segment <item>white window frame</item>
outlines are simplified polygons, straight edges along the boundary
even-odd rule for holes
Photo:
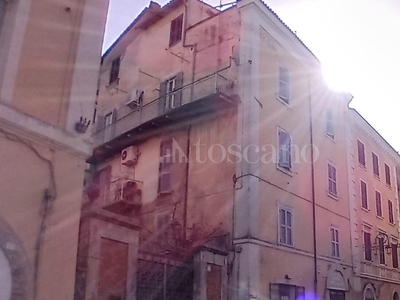
[[[278,125],[277,132],[277,150],[278,148],[277,155],[277,165],[278,169],[282,170],[285,172],[292,172],[293,168],[292,159],[293,155],[292,157],[292,135],[280,127]],[[281,148],[279,136],[280,132],[283,132],[288,135],[289,139],[289,150],[284,150],[287,151],[288,151],[290,156],[290,162],[288,167],[284,165],[281,165],[280,161],[281,155],[280,156],[281,150]]]
[[[379,155],[372,151],[371,153],[372,163],[372,170],[374,177],[378,178],[379,180],[380,176],[380,168],[379,159]],[[377,168],[378,174],[375,174],[374,158],[373,160],[374,155],[376,156],[377,160]]]
[[[326,111],[326,128],[325,132],[327,137],[332,140],[335,140],[335,126],[334,117],[334,113],[333,109],[329,108],[327,108]],[[331,129],[331,133],[330,131]]]
[[[338,194],[338,180],[337,176],[338,174],[337,169],[335,164],[334,164],[330,161],[328,161],[327,164],[327,185],[328,183],[327,190],[329,195],[334,197],[337,198]],[[330,179],[330,174],[329,169],[330,167],[334,168],[335,172],[335,179],[331,178]],[[335,184],[336,188],[336,193],[331,192],[330,189],[330,183],[331,181]]]
[[[165,104],[165,108],[166,110],[173,109],[176,107],[175,98],[176,100],[176,89],[177,77],[175,76],[166,80],[166,87]]]
[[[278,244],[281,245],[292,247],[294,246],[294,231],[293,233],[294,225],[294,218],[293,209],[284,205],[278,203]],[[285,227],[285,235],[286,239],[282,243],[281,238],[281,227]],[[285,210],[285,224],[281,224],[281,210]],[[291,215],[291,224],[289,227],[287,224],[286,218],[288,211]],[[290,229],[290,231],[291,243],[288,242],[288,229]]]
[[[335,226],[331,226],[330,228],[330,232],[329,232],[331,239],[331,244],[330,242],[331,248],[331,257],[336,258],[340,258],[340,248],[339,229]]]
[[[369,211],[370,209],[368,193],[368,186],[367,182],[361,179],[360,180],[359,190],[360,192],[361,208],[366,210]],[[362,197],[362,193],[361,182],[365,183],[366,187],[366,202],[367,206],[366,208],[362,206],[363,201]]]
[[[277,98],[286,105],[288,105],[291,103],[290,82],[290,74],[289,69],[280,64],[278,64],[277,69]],[[281,80],[281,70],[288,72],[287,73],[287,82]],[[281,83],[285,85],[286,89],[287,97],[286,96],[281,94],[281,88],[280,90]]]

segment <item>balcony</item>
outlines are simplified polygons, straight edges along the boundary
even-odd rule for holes
[[[109,185],[101,187],[95,186],[91,189],[98,189],[97,196],[94,202],[98,208],[99,207],[111,212],[122,215],[126,215],[140,208],[142,204],[142,182],[136,181],[131,179],[121,178],[116,178],[111,181]]]
[[[166,127],[178,124],[186,124],[189,122],[193,122],[208,114],[230,108],[235,107],[238,101],[237,90],[232,74],[232,69],[228,68],[223,71],[211,74],[173,91],[173,93],[166,94],[135,109],[126,114],[123,114],[124,107],[117,111],[118,116],[116,122],[98,131],[94,135],[94,153],[88,162],[95,162],[111,155],[130,145],[145,139]]]

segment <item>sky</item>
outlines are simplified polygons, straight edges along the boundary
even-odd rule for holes
[[[396,123],[400,114],[400,0],[264,0],[297,35],[317,57],[321,61],[326,81],[333,89],[350,92],[354,97],[350,106],[358,110],[368,121],[396,150],[400,150],[400,124]],[[149,0],[111,0],[103,48],[105,51],[120,34],[150,2]],[[221,0],[203,0],[214,6],[219,4]],[[169,0],[153,0],[163,5]],[[223,0],[222,3],[232,2],[232,0]]]

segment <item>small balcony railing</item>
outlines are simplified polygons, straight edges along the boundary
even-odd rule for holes
[[[142,105],[126,114],[122,114],[122,109],[117,112],[117,118],[116,122],[94,133],[94,144],[95,148],[107,143],[124,134],[129,132],[131,136],[144,131],[148,131],[174,122],[178,122],[202,115],[225,107],[234,105],[236,102],[237,89],[230,68],[221,72],[214,73],[197,80],[190,84],[184,86]]]

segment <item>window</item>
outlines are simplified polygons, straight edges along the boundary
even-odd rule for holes
[[[329,290],[329,300],[345,300],[345,292],[340,290]]]
[[[292,232],[292,211],[288,208],[284,208],[280,207],[279,212],[279,240],[280,244],[288,245],[291,246],[293,245]]]
[[[334,121],[333,110],[331,109],[327,109],[326,114],[326,135],[332,139],[336,138],[335,137],[334,130]]]
[[[388,200],[388,206],[389,222],[390,224],[394,224],[394,219],[393,206],[393,202],[390,200]]]
[[[160,194],[165,193],[169,193],[171,190],[171,176],[172,154],[172,144],[173,146],[172,140],[166,140],[161,143],[160,152],[159,174],[158,193]]]
[[[396,292],[394,292],[393,296],[393,300],[400,300],[399,294]]]
[[[305,289],[304,287],[286,284],[270,284],[271,300],[304,300],[305,298]]]
[[[119,76],[120,64],[120,57],[118,57],[112,61],[110,74],[109,83],[110,84],[118,80]]]
[[[291,148],[292,141],[291,137],[288,133],[281,129],[278,129],[278,150],[279,148],[278,157],[278,166],[287,170],[291,171],[292,167],[291,154]]]
[[[397,241],[394,241],[391,245],[392,260],[392,264],[393,268],[398,268],[399,264],[398,266],[398,256]]]
[[[112,126],[114,117],[112,112],[109,113],[105,115],[104,133],[104,142],[108,141],[111,139],[112,135]]]
[[[363,166],[364,167],[366,167],[365,151],[365,147],[363,143],[358,140],[357,139],[358,156],[358,158],[359,164]]]
[[[338,230],[339,229],[333,228],[330,229],[331,239],[331,256],[334,257],[338,258],[340,257],[339,244],[339,234]]]
[[[328,191],[330,195],[337,196],[337,177],[336,169],[332,164],[328,163]]]
[[[389,186],[391,186],[391,173],[390,168],[386,163],[385,165],[385,176],[386,184]]]
[[[183,79],[183,73],[181,72],[176,75],[177,76],[172,77],[161,83],[160,87],[159,110],[160,115],[170,110],[181,106],[182,91]]]
[[[382,204],[381,197],[381,193],[377,191],[375,191],[376,205],[376,212],[377,216],[382,217],[383,217],[382,210]]]
[[[371,238],[371,233],[368,231],[364,230],[363,234],[364,240],[364,254],[365,260],[370,261],[372,261],[372,255]]]
[[[288,104],[289,104],[289,70],[281,66],[279,66],[278,71],[278,95],[277,95],[279,99]]]
[[[360,181],[361,191],[361,204],[363,208],[368,209],[368,205],[367,190],[367,185],[364,181]]]
[[[372,153],[372,157],[373,169],[373,174],[378,177],[379,177],[380,173],[379,175],[379,161],[378,156],[374,153]]]
[[[171,46],[175,44],[180,41],[182,37],[183,19],[183,14],[182,14],[176,18],[173,20],[172,20],[170,28],[170,33],[169,46]]]
[[[379,256],[379,263],[381,264],[385,264],[385,238],[383,237],[378,237],[377,240],[378,244]]]

